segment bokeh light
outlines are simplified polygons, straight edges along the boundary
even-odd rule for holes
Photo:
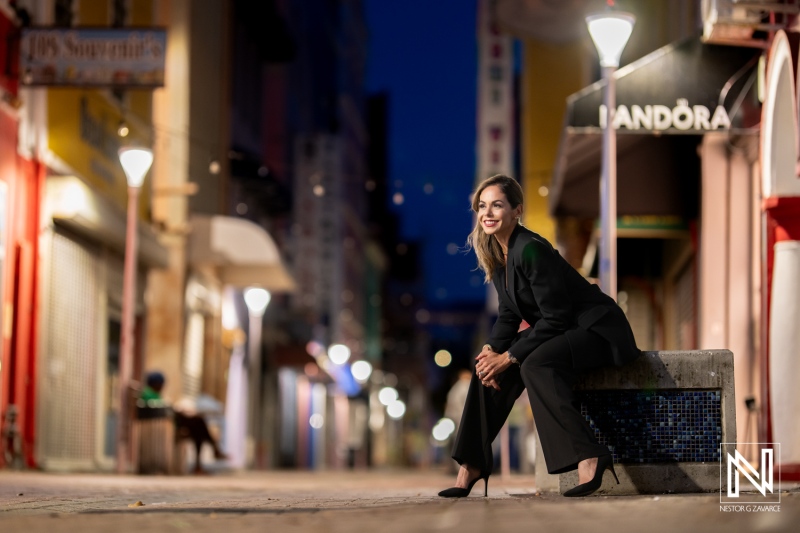
[[[271,299],[270,292],[260,287],[250,287],[244,290],[244,299],[249,311],[256,316],[262,316]]]
[[[434,358],[434,362],[440,367],[446,367],[451,364],[452,360],[452,356],[450,352],[442,349],[436,352]]]
[[[349,348],[342,344],[335,344],[330,347],[328,351],[328,355],[332,363],[339,365],[342,365],[348,361],[350,357],[351,353]]]
[[[307,376],[312,377],[316,377],[319,373],[319,367],[314,362],[309,362],[304,365],[304,372]]]
[[[312,414],[309,420],[309,425],[315,429],[319,429],[323,427],[324,423],[324,418],[320,413]]]
[[[399,395],[396,389],[392,387],[386,386],[388,387],[383,387],[379,393],[379,400],[383,405],[388,406],[398,399]]]
[[[393,402],[387,406],[387,412],[390,417],[394,419],[398,419],[402,418],[405,413],[406,409],[405,403],[398,399]]]
[[[322,354],[324,350],[324,346],[320,343],[316,341],[312,340],[306,344],[306,350],[309,355],[316,357]]]
[[[441,442],[446,441],[455,430],[455,423],[451,419],[447,418],[441,418],[434,427],[432,431],[433,438]]]
[[[351,372],[354,378],[360,383],[366,382],[369,378],[372,372],[372,365],[366,361],[361,360],[353,363],[351,368]]]

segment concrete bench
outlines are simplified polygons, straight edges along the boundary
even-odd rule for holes
[[[135,420],[133,425],[134,437],[136,444],[136,460],[137,466],[136,470],[138,474],[152,474],[181,475],[186,473],[186,466],[194,449],[190,442],[190,436],[176,427],[173,410],[161,402],[157,402],[153,405],[145,405],[141,402],[137,402]]]
[[[616,471],[621,482],[617,485],[610,474],[605,476],[599,494],[623,494],[720,491],[720,458],[733,451],[736,439],[733,354],[728,350],[647,352],[632,364],[619,368],[606,368],[583,375],[576,386],[583,412],[601,443],[609,446],[614,454]],[[578,484],[577,471],[558,475],[558,490],[562,493]]]

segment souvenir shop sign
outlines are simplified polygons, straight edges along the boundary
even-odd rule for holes
[[[760,49],[703,44],[698,37],[666,46],[616,71],[616,106],[612,121],[612,127],[622,132],[643,134],[664,133],[702,134],[709,131],[744,130],[757,128],[760,120],[760,103],[757,96],[757,72]],[[605,82],[602,80],[567,98],[567,127],[570,132],[598,132],[606,126],[608,114],[603,99]]]
[[[165,54],[166,50],[166,31],[158,28],[31,28],[23,30],[20,49],[20,81],[23,85],[34,86],[126,87],[159,87],[164,85]]]

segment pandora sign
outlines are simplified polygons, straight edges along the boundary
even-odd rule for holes
[[[689,105],[688,99],[679,99],[674,107],[663,105],[619,105],[613,114],[612,125],[614,129],[643,130],[664,131],[672,128],[682,131],[701,131],[728,130],[731,126],[731,122],[725,107],[718,105],[713,111],[704,105]],[[608,112],[605,105],[600,105],[599,110],[599,123],[601,128],[606,128]]]

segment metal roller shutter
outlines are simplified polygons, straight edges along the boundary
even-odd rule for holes
[[[46,341],[43,354],[44,366],[44,388],[42,398],[42,451],[46,462],[92,463],[95,457],[96,435],[96,385],[98,361],[98,332],[101,327],[99,303],[99,288],[100,259],[96,251],[56,231],[53,235],[49,275],[48,316],[46,323]]]

